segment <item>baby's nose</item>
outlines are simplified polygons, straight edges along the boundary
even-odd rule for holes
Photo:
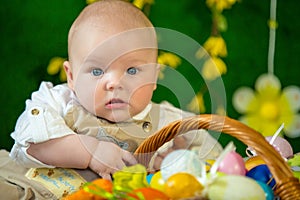
[[[122,88],[122,76],[120,75],[109,75],[111,76],[107,77],[106,88],[108,90],[112,90]]]

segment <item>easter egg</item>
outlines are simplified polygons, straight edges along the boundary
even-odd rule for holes
[[[262,181],[260,182],[266,183],[272,188],[274,187],[276,183],[274,178],[266,164],[261,164],[263,165],[259,165],[253,168],[246,173],[246,176],[251,178],[257,181]]]
[[[246,170],[243,158],[239,154],[234,151],[232,151],[227,154],[226,154],[224,158],[220,163],[218,169],[218,171],[222,172],[226,174],[237,175],[245,175],[246,171]]]
[[[284,158],[288,158],[293,156],[293,150],[289,142],[285,139],[281,137],[276,137],[276,138],[272,144],[273,147],[274,145],[274,147]],[[268,136],[270,137],[266,137],[266,141],[267,140],[270,142],[272,138],[272,136]]]
[[[150,183],[150,187],[154,188],[161,191],[164,191],[164,186],[165,182],[161,175],[161,171],[156,172],[154,175],[153,175],[151,180]]]
[[[147,200],[151,200],[155,199],[160,200],[169,200],[169,197],[167,195],[160,191],[150,187],[142,187],[144,188],[139,188],[134,190],[130,193],[127,195],[129,196],[131,200],[135,199],[138,200],[142,199]],[[143,196],[142,198],[138,195],[142,195]]]
[[[236,199],[251,200],[253,199],[258,200],[265,200],[265,194],[263,190],[260,186],[256,181],[245,176],[233,175],[228,175],[224,176],[221,176],[216,178],[208,187],[208,199],[213,200],[238,200]]]
[[[206,169],[207,172],[209,172],[210,168],[211,168],[215,161],[216,160],[214,160],[209,159],[205,161]]]
[[[148,174],[146,177],[147,182],[149,185],[151,181],[154,174]]]
[[[257,181],[257,183],[261,186],[265,193],[266,200],[273,200],[274,198],[274,193],[271,187],[267,185],[267,184],[260,181]]]
[[[164,190],[167,196],[168,196],[172,199],[179,199],[197,197],[201,196],[202,191],[204,187],[203,186],[194,176],[188,173],[180,172],[182,173],[178,173],[174,174],[168,178],[165,184],[165,188]]]
[[[105,196],[106,195],[111,195],[111,194],[113,190],[113,182],[109,180],[100,178],[98,178],[91,182],[91,183],[84,186],[79,190],[75,191],[77,192],[72,193],[64,198],[62,199],[67,200],[81,200],[85,199],[86,200],[90,199],[97,200],[105,200],[106,198],[99,195],[100,194]],[[99,193],[97,194],[93,193],[93,191],[97,191]]]
[[[176,150],[168,154],[163,160],[161,166],[161,174],[164,180],[166,181],[170,176],[179,172],[184,172],[189,173],[193,175],[198,176],[201,174],[202,170],[205,170],[205,163],[199,159],[197,155],[192,151],[188,150],[180,149],[181,150]]]
[[[254,156],[252,157],[251,157],[245,161],[245,167],[247,171],[248,171],[257,166],[262,164],[266,164],[264,160],[259,156]]]

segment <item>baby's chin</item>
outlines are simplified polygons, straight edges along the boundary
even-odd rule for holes
[[[101,118],[106,120],[112,123],[116,123],[128,121],[133,118],[132,117],[130,114],[131,113],[125,113],[127,114],[120,112],[117,111],[109,115],[97,115],[98,118]]]

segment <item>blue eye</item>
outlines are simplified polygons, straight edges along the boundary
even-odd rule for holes
[[[138,73],[138,69],[134,67],[131,67],[127,69],[127,73],[131,75],[134,75]]]
[[[104,71],[102,69],[96,68],[97,69],[92,69],[91,74],[94,76],[100,76],[104,74]]]

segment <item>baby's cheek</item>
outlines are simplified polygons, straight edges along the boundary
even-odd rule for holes
[[[75,85],[75,92],[81,104],[90,112],[94,113],[95,111],[95,101],[96,95],[95,91],[97,90],[96,88],[96,84],[90,80],[85,76],[80,76],[82,77],[78,77],[78,78]]]

